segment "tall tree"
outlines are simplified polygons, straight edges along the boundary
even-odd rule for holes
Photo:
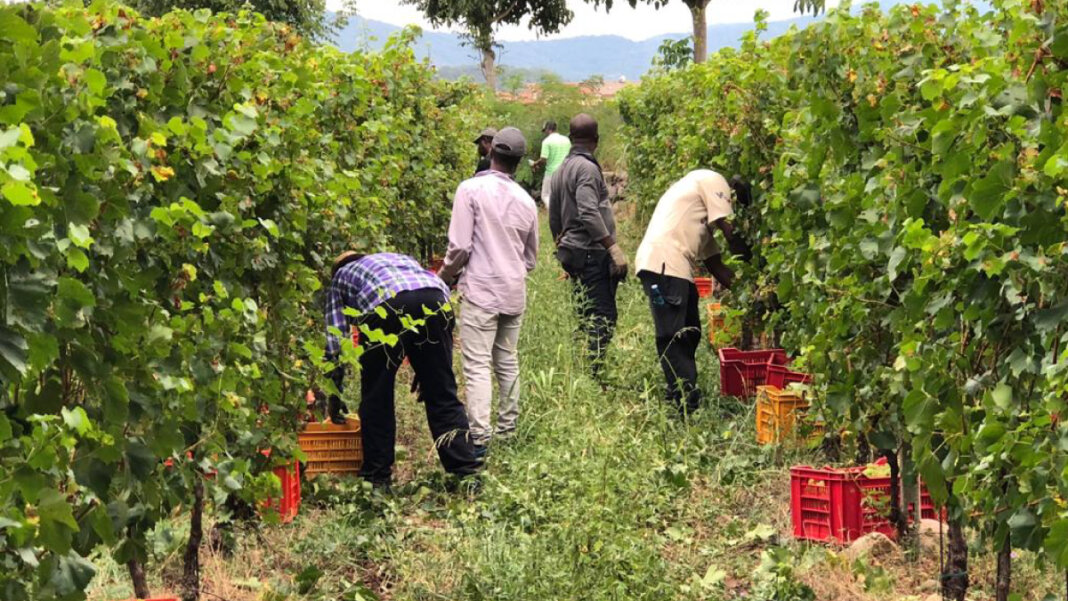
[[[694,62],[700,63],[707,59],[708,43],[707,9],[712,0],[681,0],[689,9],[692,17]],[[795,0],[794,8],[795,12],[817,14],[825,9],[825,0]],[[625,0],[632,8],[640,4],[646,4],[658,9],[668,4],[668,0]],[[596,6],[604,5],[607,12],[611,9],[616,0],[584,0]]]
[[[496,90],[497,84],[496,61],[496,31],[500,25],[518,25],[524,22],[539,35],[556,33],[573,18],[573,13],[567,8],[565,0],[402,0],[406,4],[416,6],[433,25],[458,26],[464,28],[466,40],[480,53],[480,68],[489,87]]]

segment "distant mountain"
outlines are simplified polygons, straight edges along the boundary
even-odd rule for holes
[[[566,81],[581,81],[593,75],[603,75],[608,82],[624,77],[630,80],[637,79],[650,68],[651,62],[663,40],[683,38],[690,34],[678,33],[658,36],[642,41],[634,41],[618,36],[591,36],[533,41],[505,41],[499,53],[499,64],[507,69],[545,70],[556,73]],[[440,68],[449,67],[441,75],[478,73],[476,52],[463,44],[458,34],[424,31],[422,38],[416,44],[416,52],[421,57],[427,57]],[[396,26],[355,16],[336,37],[336,45],[347,52],[356,49],[379,49],[390,35],[402,29]],[[737,45],[742,35],[753,28],[753,23],[715,24],[709,27],[709,51]],[[768,31],[761,36],[767,39],[783,34],[792,26],[804,27],[815,21],[815,17],[801,17],[793,19],[768,23]],[[880,4],[885,8],[903,0],[883,0]]]

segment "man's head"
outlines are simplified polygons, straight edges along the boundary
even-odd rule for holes
[[[557,132],[557,123],[553,120],[547,120],[544,124],[542,130],[542,134],[549,134]]]
[[[519,163],[526,152],[526,141],[521,131],[514,127],[505,127],[492,138],[491,161],[491,168],[509,174],[514,174]]]
[[[482,130],[479,136],[473,141],[478,147],[479,156],[483,157],[489,154],[494,136],[498,133],[495,128],[487,127]]]
[[[752,203],[752,187],[742,176],[735,174],[729,182],[730,187],[734,193],[738,204],[744,207]]]
[[[352,250],[347,250],[338,255],[334,260],[331,274],[334,275],[343,267],[366,256],[364,253],[360,253]]]
[[[574,116],[570,121],[570,139],[573,145],[581,147],[591,151],[596,149],[599,141],[598,126],[597,121],[591,116],[585,113],[581,113]]]

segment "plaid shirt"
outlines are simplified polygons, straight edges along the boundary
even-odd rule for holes
[[[344,314],[344,308],[350,308],[365,314],[387,300],[402,292],[430,288],[440,289],[447,299],[450,290],[438,276],[422,267],[413,259],[405,255],[389,253],[380,253],[365,256],[342,267],[333,277],[327,295],[325,311],[327,330],[327,357],[333,361],[340,353],[340,341],[328,330],[333,327],[346,334],[357,319]]]

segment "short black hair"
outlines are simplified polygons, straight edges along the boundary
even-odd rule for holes
[[[513,173],[517,170],[519,164],[522,158],[521,156],[511,156],[498,153],[491,151],[492,160],[496,161]]]
[[[493,153],[493,159],[500,163],[514,173],[519,167],[519,162],[524,158],[520,157],[515,157],[498,153]]]

